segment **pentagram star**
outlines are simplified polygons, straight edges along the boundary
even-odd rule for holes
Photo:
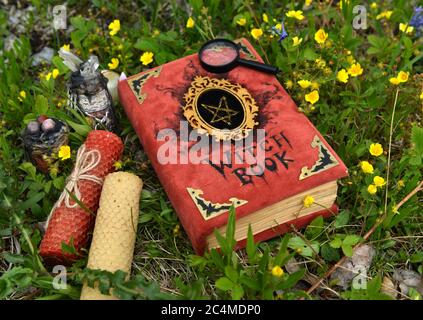
[[[217,107],[212,105],[201,104],[206,110],[213,114],[213,118],[209,122],[214,123],[221,121],[225,122],[227,125],[231,125],[231,121],[232,117],[239,113],[239,111],[235,111],[229,108],[227,102],[226,97],[222,96]]]

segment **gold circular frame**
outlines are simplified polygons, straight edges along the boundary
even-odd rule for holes
[[[254,99],[248,91],[248,90],[238,84],[233,84],[225,79],[220,79],[197,76],[191,83],[191,85],[184,97],[186,103],[183,107],[183,113],[187,120],[193,128],[198,130],[199,132],[213,136],[218,140],[240,140],[246,137],[253,128],[258,124],[255,120],[258,112],[258,107]],[[230,130],[226,129],[218,129],[212,126],[202,118],[198,111],[197,103],[199,96],[205,92],[213,89],[217,89],[225,91],[233,95],[240,103],[244,111],[244,118],[241,124],[235,129]]]

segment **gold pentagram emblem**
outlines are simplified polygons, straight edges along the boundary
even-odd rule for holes
[[[202,104],[202,108],[203,107],[213,115],[212,119],[210,121],[211,123],[215,123],[221,121],[225,122],[226,124],[231,125],[231,118],[239,113],[238,111],[235,111],[228,107],[227,99],[226,96],[222,96],[219,101],[218,107],[211,105]]]
[[[258,107],[254,99],[247,89],[238,84],[234,84],[225,79],[220,79],[196,76],[184,97],[186,104],[182,107],[184,115],[192,127],[200,132],[214,136],[218,140],[239,140],[245,138],[254,127],[258,124],[255,120],[258,112]]]

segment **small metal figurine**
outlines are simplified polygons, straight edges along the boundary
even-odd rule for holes
[[[43,115],[37,118],[37,120],[28,122],[23,134],[23,138],[26,154],[33,164],[42,172],[47,174],[49,171],[49,166],[52,161],[51,156],[52,152],[57,152],[62,145],[66,145],[68,142],[69,127],[63,122],[54,118],[49,118]]]
[[[112,97],[107,88],[108,80],[98,69],[99,65],[98,57],[91,55],[88,60],[84,62],[68,51],[60,49],[59,55],[67,66],[72,70],[72,72],[68,86],[69,105],[73,108],[81,112],[93,120],[95,129],[103,129],[116,132],[118,129],[118,125],[114,110]]]

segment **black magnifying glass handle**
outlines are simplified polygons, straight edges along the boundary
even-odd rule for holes
[[[280,70],[276,67],[266,64],[254,61],[238,58],[237,61],[239,65],[242,65],[247,67],[252,68],[256,70],[266,72],[266,73],[277,74],[279,71]]]

